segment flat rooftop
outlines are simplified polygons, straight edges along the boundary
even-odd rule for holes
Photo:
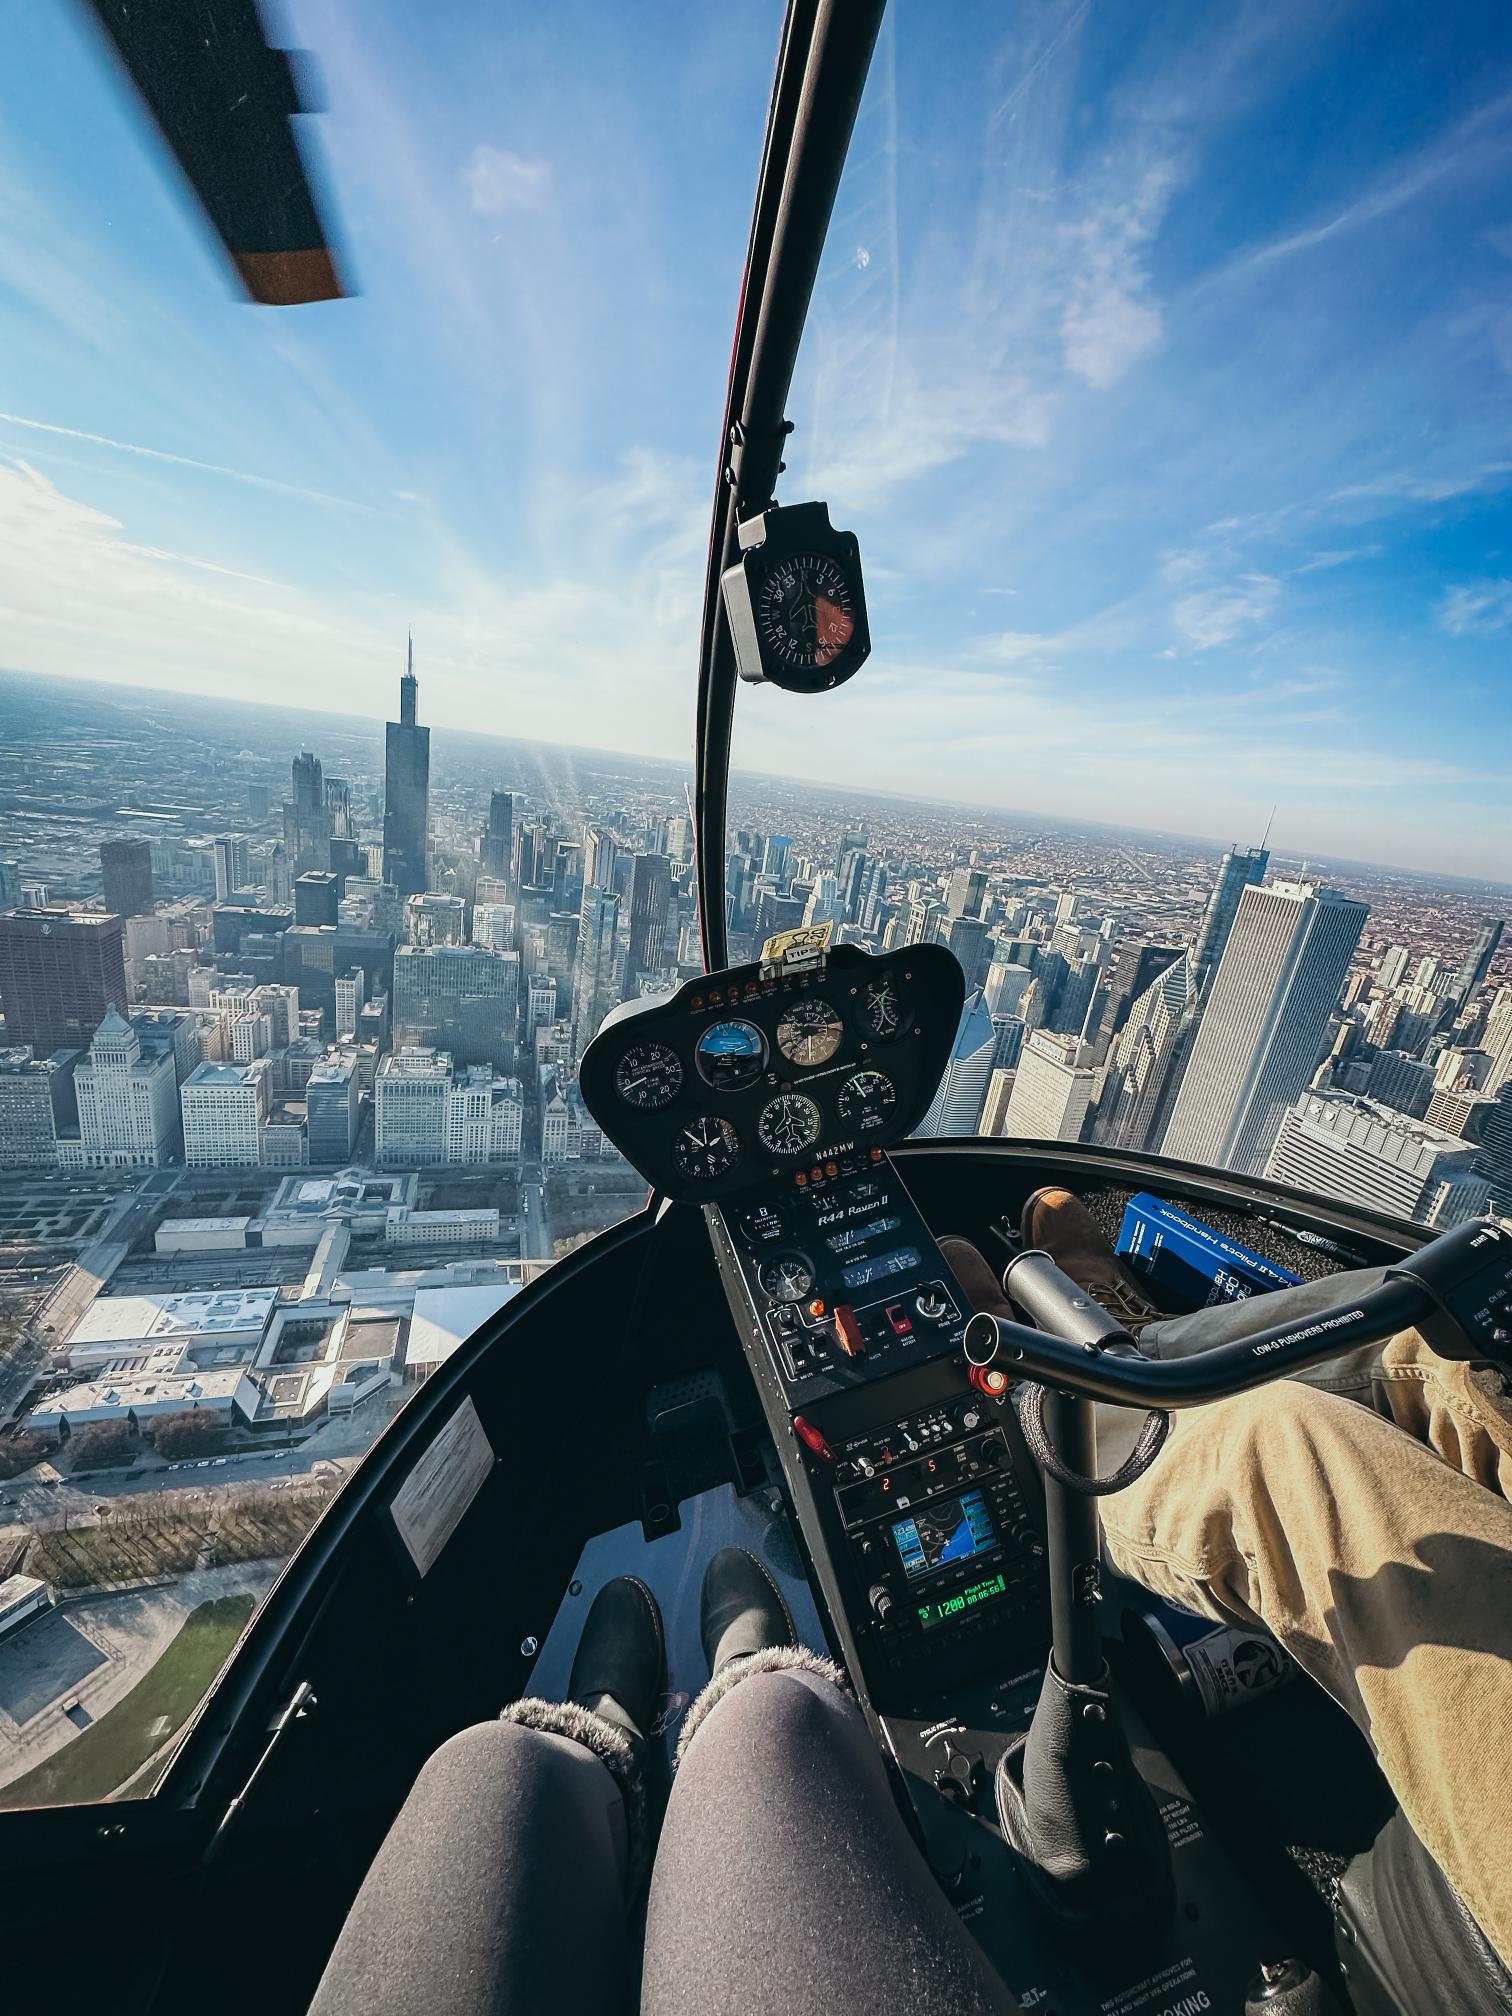
[[[415,1294],[406,1359],[406,1365],[439,1364],[521,1290],[518,1283],[500,1282],[463,1286],[420,1288]]]
[[[277,1302],[277,1292],[273,1287],[178,1293],[149,1291],[133,1295],[98,1297],[69,1335],[68,1346],[214,1337],[265,1328]]]

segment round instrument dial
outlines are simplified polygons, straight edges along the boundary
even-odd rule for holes
[[[778,1254],[761,1266],[758,1273],[759,1285],[769,1297],[778,1302],[796,1302],[810,1294],[814,1285],[814,1274],[811,1262],[801,1253],[789,1250]]]
[[[703,1031],[696,1048],[697,1067],[705,1082],[718,1091],[729,1091],[748,1085],[761,1075],[766,1063],[766,1041],[760,1029],[746,1020],[727,1020],[713,1024]]]
[[[860,995],[859,1016],[862,1024],[873,1037],[885,1041],[893,1040],[903,1035],[912,1024],[912,999],[908,991],[891,974],[885,974],[863,984]]]
[[[804,1153],[818,1139],[821,1123],[820,1109],[812,1099],[797,1093],[785,1093],[774,1099],[763,1109],[757,1124],[758,1135],[763,1145],[774,1154],[788,1156]]]
[[[615,1067],[614,1084],[621,1099],[637,1110],[657,1110],[669,1104],[681,1089],[684,1081],[683,1065],[674,1051],[661,1042],[646,1042],[627,1049]]]
[[[836,1111],[842,1123],[860,1133],[877,1130],[886,1124],[896,1104],[896,1090],[891,1080],[881,1070],[867,1069],[855,1073],[845,1080],[836,1098]]]
[[[840,1046],[844,1036],[844,1025],[838,1012],[830,1002],[814,996],[803,996],[793,1001],[784,1012],[776,1030],[776,1046],[787,1061],[800,1066],[815,1066],[828,1061]]]
[[[680,1173],[691,1181],[712,1181],[727,1173],[739,1160],[740,1144],[736,1129],[726,1120],[716,1115],[701,1115],[689,1121],[676,1135],[672,1149],[673,1160]]]
[[[856,631],[856,602],[847,572],[832,555],[801,552],[779,561],[762,576],[753,597],[755,621],[763,647],[782,663],[804,671],[833,665],[851,643]]]

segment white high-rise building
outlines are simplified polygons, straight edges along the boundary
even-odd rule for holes
[[[248,844],[245,838],[238,836],[223,836],[213,841],[213,854],[216,902],[225,902],[237,892],[249,886],[251,879],[251,868]]]
[[[515,931],[515,907],[507,902],[486,903],[479,901],[474,904],[472,935],[472,942],[487,949],[501,953],[513,951]]]
[[[375,1154],[379,1166],[425,1167],[445,1160],[447,1136],[447,1110],[452,1074],[450,1054],[429,1048],[405,1045],[382,1059],[375,1080]]]
[[[974,1135],[979,1127],[992,1068],[996,1033],[981,990],[976,990],[967,998],[946,1068],[933,1102],[916,1132],[916,1137],[933,1138]]]
[[[979,1131],[983,1136],[998,1137],[1006,1132],[1006,1118],[1016,1075],[1016,1067],[996,1067],[991,1072]]]
[[[455,1067],[448,1053],[410,1046],[392,1053],[379,1064],[375,1085],[375,1152],[379,1166],[422,1167],[440,1163],[478,1165],[519,1159],[524,1111],[520,1082],[483,1065]]]
[[[1055,1035],[1041,1029],[1028,1038],[1020,1057],[1002,1131],[1012,1138],[1077,1141],[1082,1137],[1097,1075],[1091,1066],[1080,1063],[1083,1046],[1075,1035]]]
[[[1476,1145],[1371,1100],[1330,1093],[1306,1092],[1286,1111],[1263,1172],[1269,1178],[1391,1215],[1434,1225],[1458,1223],[1482,1207],[1486,1186],[1482,1180],[1474,1195]]]
[[[334,981],[335,999],[335,1034],[338,1041],[350,1041],[356,1037],[358,1020],[365,1002],[366,995],[364,970],[360,967],[354,967],[345,974],[337,976]]]
[[[87,1058],[74,1074],[79,1113],[81,1158],[87,1165],[99,1167],[160,1166],[170,1159],[175,1144],[178,1116],[177,1084],[172,1050],[155,1050],[145,1055],[133,1026],[112,1006],[96,1030]]]
[[[262,1158],[261,1131],[268,1112],[271,1067],[268,1058],[258,1058],[246,1063],[202,1063],[187,1077],[180,1091],[185,1161],[191,1167],[257,1166]]]
[[[1368,913],[1367,904],[1304,882],[1245,887],[1228,940],[1215,971],[1161,1149],[1170,1156],[1255,1174],[1263,1167],[1286,1111],[1307,1086],[1327,1046],[1329,1026]]]

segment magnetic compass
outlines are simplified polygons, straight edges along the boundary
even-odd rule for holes
[[[720,579],[741,678],[754,682],[768,681],[796,692],[825,691],[853,675],[871,652],[858,545],[853,534],[833,529],[825,503],[811,503],[770,509],[740,526],[741,557]]]

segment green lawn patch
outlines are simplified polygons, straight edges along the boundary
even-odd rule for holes
[[[0,1809],[84,1803],[105,1799],[141,1770],[147,1758],[184,1725],[218,1674],[253,1610],[255,1598],[248,1594],[209,1600],[192,1611],[160,1658],[124,1699],[47,1760],[22,1777],[0,1787]]]

